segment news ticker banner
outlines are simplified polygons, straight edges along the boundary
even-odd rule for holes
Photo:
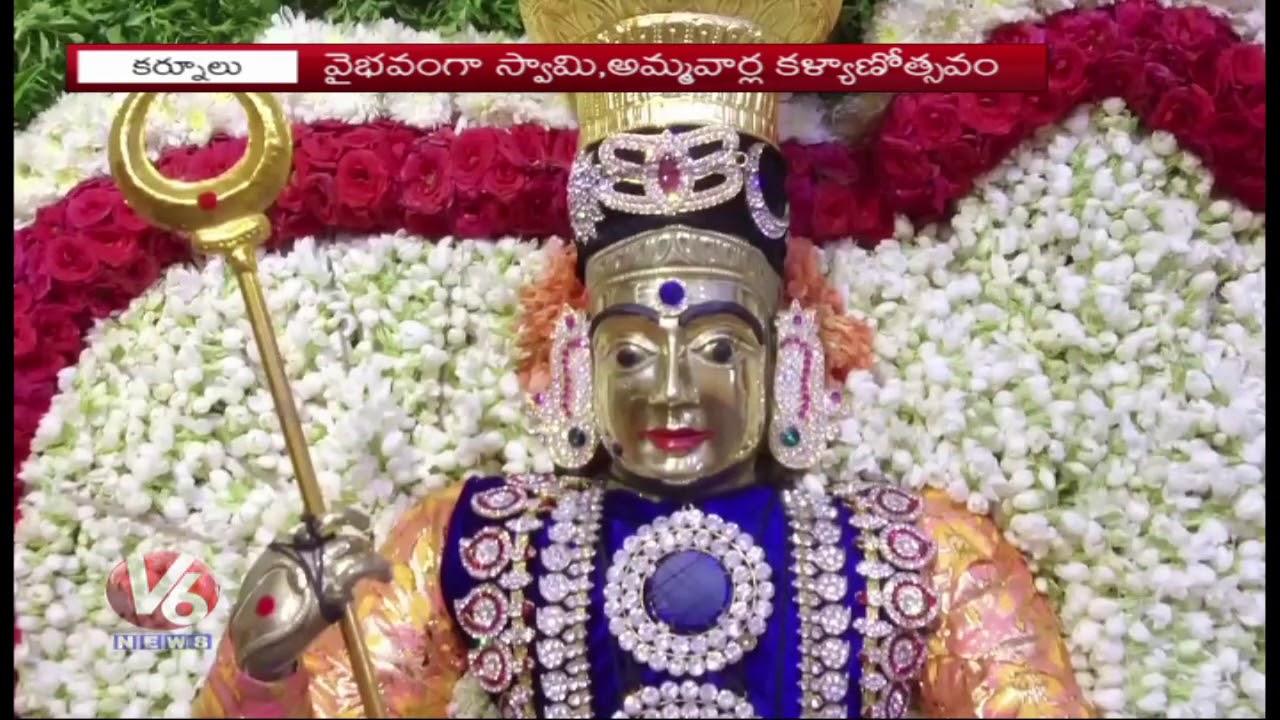
[[[773,45],[432,44],[378,45],[299,44],[295,45],[71,45],[68,49],[67,91],[74,92],[141,91],[409,92],[691,92],[910,92],[914,91],[1035,92],[1047,90],[1047,47],[1035,44]]]

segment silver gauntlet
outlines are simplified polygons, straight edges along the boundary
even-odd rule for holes
[[[235,648],[237,665],[251,676],[268,682],[291,674],[299,657],[326,628],[339,620],[352,599],[355,585],[362,579],[371,578],[386,582],[391,579],[391,565],[374,550],[368,518],[354,509],[318,518],[308,518],[291,532],[271,544],[247,573],[231,616],[229,632]]]

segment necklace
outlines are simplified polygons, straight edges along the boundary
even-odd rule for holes
[[[604,612],[611,632],[622,649],[648,668],[675,676],[697,677],[733,665],[754,648],[765,631],[773,608],[772,571],[761,548],[737,525],[690,507],[639,528],[614,555],[606,576]]]
[[[468,665],[483,688],[500,697],[503,717],[534,717],[534,673],[547,700],[545,717],[584,718],[593,716],[590,664],[585,645],[596,550],[600,540],[604,492],[600,487],[556,486],[550,479],[525,476],[474,496],[471,511],[497,523],[466,537],[460,548],[468,574],[480,583],[455,605],[461,626],[476,644]],[[886,483],[861,481],[835,486],[832,495],[847,505],[862,557],[856,569],[868,585],[856,598],[865,611],[855,621],[848,599],[849,560],[836,507],[828,496],[794,488],[782,491],[798,620],[800,717],[845,718],[850,689],[851,625],[862,638],[862,717],[901,717],[907,709],[925,659],[924,634],[938,613],[937,599],[924,574],[937,549],[916,526],[924,506],[919,496]],[[641,527],[623,542],[606,572],[604,614],[617,645],[637,662],[677,679],[625,691],[615,717],[754,717],[757,713],[748,698],[697,677],[735,666],[757,645],[774,607],[773,571],[755,540],[735,524],[696,508],[685,508]],[[543,570],[535,585],[545,604],[536,608],[528,595],[534,582],[527,563],[535,557],[530,536],[543,525],[538,516],[551,506],[547,548],[536,554]]]
[[[859,480],[835,489],[853,512],[849,522],[859,531],[859,542],[864,558],[856,570],[866,579],[868,589],[865,597],[859,598],[866,606],[865,615],[856,621],[855,627],[863,637],[864,659],[861,681],[863,693],[863,717],[888,718],[904,717],[910,706],[914,690],[925,662],[927,649],[924,632],[932,625],[940,612],[937,596],[923,574],[936,556],[936,545],[916,526],[925,505],[918,495],[880,481]]]
[[[536,612],[535,624],[539,635],[535,653],[541,672],[541,687],[548,701],[546,716],[553,718],[592,718],[590,678],[590,665],[586,655],[587,618],[592,585],[591,574],[600,525],[603,492],[598,486],[565,494],[551,514],[552,522],[548,529],[549,545],[541,552],[541,561],[545,571],[537,583],[546,605]]]
[[[461,629],[476,643],[468,655],[469,671],[485,691],[499,697],[504,718],[534,717],[532,682],[529,672],[528,646],[535,634],[527,623],[535,608],[525,594],[533,579],[526,567],[531,555],[530,535],[542,526],[538,516],[545,504],[552,501],[559,484],[550,476],[517,475],[503,484],[478,493],[471,498],[471,510],[476,516],[499,523],[488,525],[461,541],[460,550],[464,569],[478,584],[454,605]]]
[[[846,699],[849,687],[850,644],[846,635],[852,615],[845,601],[848,590],[847,557],[841,542],[842,535],[835,506],[825,495],[816,495],[799,488],[785,490],[783,496],[791,530],[789,534],[793,554],[794,582],[800,627],[801,680],[801,713],[804,717],[842,718],[847,715]]]
[[[754,539],[735,524],[695,508],[685,508],[639,528],[614,555],[606,574],[604,614],[617,645],[645,667],[676,677],[697,678],[735,665],[758,644],[773,610],[773,571]],[[850,610],[846,604],[848,566],[834,504],[825,497],[791,489],[783,493],[793,562],[800,626],[801,714],[807,717],[843,717],[848,688]],[[549,699],[548,717],[570,717],[590,704],[569,705],[573,693],[588,693],[590,678],[584,654],[580,665],[562,670],[558,652],[586,634],[587,606],[563,602],[570,579],[566,578],[542,583],[553,587],[548,606],[538,612],[539,644],[543,688]],[[626,694],[617,717],[754,717],[756,713],[747,699],[713,684],[687,680],[640,688]],[[562,572],[580,558],[591,557],[599,538],[601,493],[588,491],[569,501],[573,508],[554,517],[543,562],[549,571]],[[576,575],[576,590],[584,599],[590,591],[590,565]],[[543,661],[541,649],[548,639],[557,639],[555,656]],[[691,586],[699,589],[697,594],[680,593]]]

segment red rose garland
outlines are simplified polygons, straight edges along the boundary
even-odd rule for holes
[[[1058,13],[1042,25],[1018,23],[995,30],[992,42],[1048,43],[1050,54],[1049,90],[1042,93],[929,93],[897,96],[869,140],[858,146],[785,144],[794,233],[822,241],[852,236],[872,243],[890,234],[895,213],[920,221],[937,220],[987,172],[1039,127],[1056,121],[1081,103],[1119,96],[1151,127],[1171,132],[1213,171],[1217,187],[1255,210],[1263,210],[1265,193],[1265,50],[1238,39],[1224,21],[1201,8],[1165,8],[1148,0],[1128,0],[1104,9]],[[269,245],[280,250],[299,237],[344,231],[377,232],[403,229],[426,236],[455,235],[472,238],[568,236],[565,185],[576,147],[576,133],[535,127],[425,131],[381,121],[358,126],[329,121],[296,127],[293,180],[270,213],[276,231]],[[145,291],[167,266],[190,257],[185,241],[147,226],[125,204],[109,178],[84,182],[59,202],[41,209],[32,225],[15,233],[15,427],[14,431],[15,521],[22,487],[16,476],[56,388],[58,371],[75,363],[83,347],[83,332]],[[243,153],[244,139],[218,138],[209,146],[168,152],[158,164],[166,176],[190,180],[208,178],[227,170]]]

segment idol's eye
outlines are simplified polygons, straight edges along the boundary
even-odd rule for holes
[[[620,368],[627,369],[635,368],[643,362],[646,356],[645,351],[641,348],[630,344],[619,347],[615,350],[614,355],[615,361]]]
[[[699,348],[699,354],[709,362],[722,365],[728,364],[734,359],[735,353],[735,345],[733,339],[721,337],[722,338],[716,338],[705,343]]]

